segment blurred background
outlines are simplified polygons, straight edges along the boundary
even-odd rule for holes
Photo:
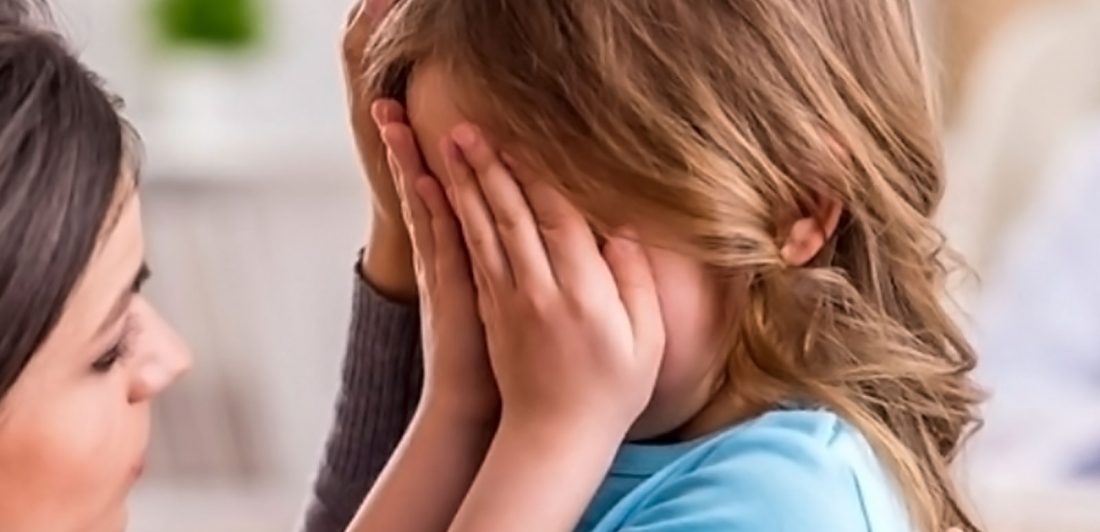
[[[127,102],[128,113],[145,139],[144,193],[150,262],[156,272],[149,295],[195,348],[196,371],[159,404],[149,473],[134,499],[132,531],[141,532],[237,532],[290,530],[302,509],[330,422],[350,304],[353,262],[365,230],[363,188],[346,122],[337,42],[350,0],[55,0],[63,26],[85,58]],[[961,313],[983,357],[979,375],[992,394],[985,427],[963,459],[959,472],[990,531],[1100,531],[1100,224],[1092,211],[1100,196],[1100,0],[914,0],[921,3],[927,39],[942,90],[950,181],[942,216],[943,227],[982,279],[955,287]]]

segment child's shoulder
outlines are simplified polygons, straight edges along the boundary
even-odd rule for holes
[[[867,445],[863,436],[848,423],[835,414],[826,410],[799,409],[795,410],[777,410],[725,430],[713,437],[703,460],[708,463],[745,462],[747,466],[758,459],[774,465],[786,464],[803,473],[822,472],[838,468],[843,469],[850,457],[846,451],[853,446],[861,447]]]
[[[683,478],[689,482],[705,481],[726,488],[715,492],[713,504],[733,505],[741,516],[759,520],[754,523],[763,529],[818,530],[868,530],[876,532],[908,529],[895,486],[866,439],[854,426],[835,414],[825,410],[806,409],[773,411],[720,433],[712,439]]]
[[[893,485],[861,433],[837,415],[823,410],[783,410],[771,412],[712,436],[650,480],[644,503],[635,508],[627,524],[658,530],[736,531],[785,530],[900,532],[910,530]]]

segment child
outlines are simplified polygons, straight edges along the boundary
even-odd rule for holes
[[[969,378],[975,355],[939,301],[946,266],[943,240],[931,221],[944,185],[933,115],[927,98],[909,2],[835,2],[827,0],[563,0],[559,2],[406,0],[388,15],[369,48],[367,81],[372,96],[405,101],[380,103],[376,108],[392,171],[401,183],[421,277],[422,312],[434,337],[425,337],[426,385],[422,406],[397,453],[361,510],[356,526],[365,529],[550,530],[942,530],[954,526],[977,530],[951,480],[949,464],[972,426],[979,394]],[[487,356],[477,357],[480,326],[462,313],[483,320]],[[456,260],[461,229],[470,260]],[[414,152],[414,137],[422,148],[426,169]],[[499,421],[492,405],[499,388]]]

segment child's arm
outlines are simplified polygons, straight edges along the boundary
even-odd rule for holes
[[[607,472],[612,459],[622,439],[614,437],[605,429],[589,430],[579,426],[525,426],[509,424],[502,425],[494,440],[480,472],[451,528],[452,531],[560,531],[573,530]]]
[[[410,239],[400,219],[400,208],[392,180],[383,172],[372,171],[367,159],[370,146],[380,144],[378,127],[372,120],[369,102],[361,82],[366,44],[395,0],[355,0],[342,36],[342,56],[350,122],[359,151],[370,200],[373,221],[369,227],[369,239],[356,269],[354,301],[335,415],[300,528],[302,532],[344,532],[405,431],[417,406],[423,372],[419,338],[419,320]]]
[[[416,531],[433,532],[447,529],[476,474],[492,435],[491,428],[471,421],[448,411],[445,405],[436,406],[424,405],[417,413],[404,438],[348,529],[349,532],[392,531]]]
[[[490,441],[497,421],[499,400],[487,357],[484,330],[478,317],[474,285],[458,225],[437,180],[425,174],[412,130],[405,122],[386,122],[380,118],[385,115],[400,116],[405,112],[397,102],[383,100],[375,107],[402,206],[402,214],[410,234],[417,267],[425,374],[423,396],[414,419],[397,450],[363,504],[350,529],[354,531],[390,530],[407,532],[444,530],[453,518],[474,477]]]

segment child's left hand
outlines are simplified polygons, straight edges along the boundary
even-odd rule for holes
[[[664,348],[665,336],[656,289],[647,255],[630,235],[610,237],[602,251],[586,219],[548,181],[508,168],[476,128],[463,124],[443,145],[449,176],[443,180],[464,232],[477,282],[479,309],[486,327],[490,358],[503,403],[501,431],[515,424],[540,432],[549,431],[608,441],[617,446],[651,398]]]

